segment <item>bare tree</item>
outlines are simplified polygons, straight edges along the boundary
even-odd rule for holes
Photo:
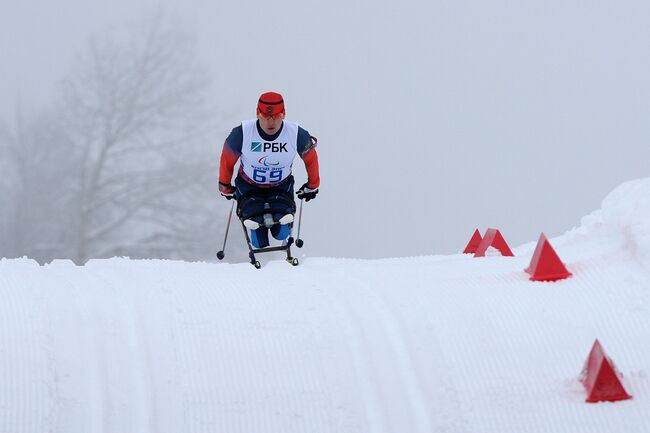
[[[133,257],[167,257],[193,259],[203,258],[205,230],[215,231],[214,225],[205,223],[215,219],[217,193],[214,186],[216,152],[208,134],[213,133],[211,112],[205,98],[209,83],[206,72],[196,61],[193,38],[178,22],[159,11],[124,33],[115,32],[92,40],[86,55],[80,58],[76,73],[65,82],[65,103],[68,129],[73,141],[77,184],[74,196],[75,260],[81,264],[90,258],[129,255]]]
[[[60,116],[52,112],[28,116],[24,115],[21,109],[17,108],[13,124],[0,123],[0,170],[3,174],[0,183],[0,196],[3,197],[0,213],[0,256],[12,257],[27,256],[43,261],[56,257],[69,257],[70,215],[68,205],[70,198],[69,191],[73,179],[71,174],[74,162],[69,156],[72,149],[71,144],[61,127]]]

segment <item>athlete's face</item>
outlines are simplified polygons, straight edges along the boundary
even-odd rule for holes
[[[260,125],[263,131],[268,134],[271,135],[275,134],[280,128],[285,115],[284,113],[280,113],[270,116],[263,113],[258,109],[257,112],[257,117],[260,123]]]

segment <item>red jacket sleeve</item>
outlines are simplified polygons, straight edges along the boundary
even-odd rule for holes
[[[224,145],[221,155],[220,161],[219,176],[219,182],[223,184],[229,184],[232,182],[232,178],[235,165],[240,156],[230,150],[227,145]]]
[[[308,177],[308,187],[313,189],[318,188],[320,184],[319,169],[318,157],[316,149],[312,148],[302,155],[302,158],[305,164],[306,169]]]

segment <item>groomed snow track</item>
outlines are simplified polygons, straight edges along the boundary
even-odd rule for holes
[[[643,231],[608,223],[608,216],[594,215],[583,227],[551,242],[575,276],[557,283],[533,283],[525,272],[534,244],[515,248],[515,258],[494,256],[478,259],[461,255],[378,260],[307,259],[296,269],[281,261],[268,263],[261,271],[242,265],[164,261],[94,260],[80,268],[65,260],[41,266],[28,259],[0,260],[0,433],[215,433],[333,433],[535,433],[650,432],[650,279]],[[587,404],[578,377],[594,339],[598,338],[623,374],[623,383],[634,399],[616,403]]]

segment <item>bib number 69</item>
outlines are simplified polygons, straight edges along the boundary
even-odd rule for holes
[[[275,183],[279,182],[282,178],[282,170],[276,170],[268,172],[255,168],[253,171],[253,180],[258,183]]]

